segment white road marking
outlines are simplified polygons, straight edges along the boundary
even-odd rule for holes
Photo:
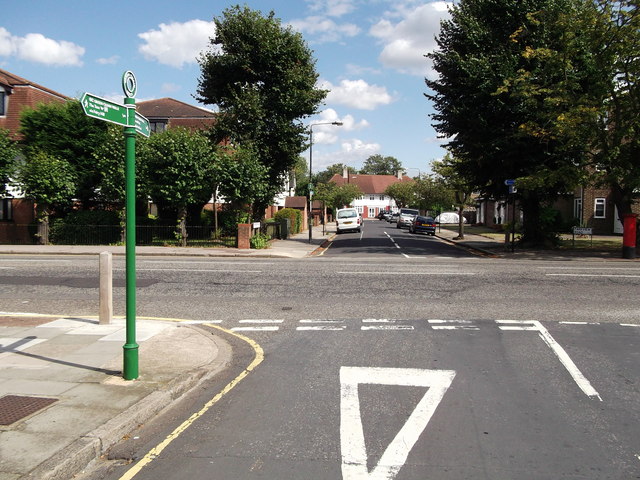
[[[546,276],[551,276],[574,277],[587,277],[610,278],[640,278],[640,275],[630,275],[608,274],[582,274],[560,273],[547,273]]]
[[[244,331],[246,332],[250,332],[273,331],[278,331],[280,327],[276,326],[258,326],[254,327],[234,327],[230,329],[231,331],[236,332]]]
[[[280,324],[284,322],[284,320],[282,319],[243,319],[238,321],[240,322],[239,323],[262,324]]]
[[[377,271],[356,272],[352,271],[338,271],[337,274],[352,275],[423,275],[427,276],[434,275],[477,275],[473,272],[435,272],[431,271],[415,272],[399,272]]]
[[[426,427],[455,376],[455,371],[445,370],[429,370],[400,368],[344,367],[340,368],[340,409],[341,413],[340,426],[342,466],[342,475],[344,480],[389,480],[394,479],[407,460],[409,453]],[[427,391],[405,423],[388,446],[371,472],[367,469],[367,455],[363,430],[358,389],[358,384],[372,384],[429,387]]]
[[[600,325],[600,322],[593,322],[575,321],[560,321],[559,324],[574,325]]]
[[[414,327],[411,325],[372,325],[368,326],[361,326],[361,331],[390,331],[394,330],[399,331],[410,330],[414,330]]]
[[[362,322],[365,323],[395,323],[396,321],[397,320],[387,319],[375,319],[371,318],[369,319],[363,319]]]
[[[311,324],[322,323],[339,323],[343,321],[339,320],[321,319],[320,319],[303,319],[298,321],[300,322],[298,323],[307,323]]]
[[[342,331],[346,329],[346,326],[342,325],[341,326],[321,325],[315,326],[300,326],[295,329],[298,331]]]
[[[479,330],[479,327],[473,324],[473,322],[469,320],[450,320],[432,319],[427,321],[431,326],[433,330]],[[453,324],[451,325],[443,325],[445,324]]]
[[[545,327],[538,321],[495,320],[501,325],[500,330],[537,330],[539,335],[555,354],[572,377],[581,390],[590,398],[596,398],[601,401],[603,401],[599,394],[582,373],[571,359],[564,349],[553,338]],[[511,323],[517,325],[503,325]]]
[[[137,268],[137,271],[147,271],[151,272],[155,271],[176,272],[195,272],[228,273],[263,273],[263,270],[247,270],[231,269],[227,270],[219,269],[197,269],[175,268]],[[124,271],[124,268],[114,268],[113,271]]]
[[[636,324],[620,324],[620,326],[636,328],[640,328],[640,325]]]

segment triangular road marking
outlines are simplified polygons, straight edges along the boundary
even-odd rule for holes
[[[341,418],[340,427],[342,462],[342,474],[344,480],[390,480],[394,478],[405,463],[409,453],[430,420],[435,410],[455,377],[455,371],[397,368],[353,367],[341,367],[340,372],[341,396]],[[407,420],[383,453],[377,465],[369,472],[367,466],[367,456],[361,417],[358,384],[372,384],[429,387],[427,391]]]

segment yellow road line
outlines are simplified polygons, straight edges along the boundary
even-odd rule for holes
[[[129,480],[139,473],[141,469],[157,458],[166,447],[192,425],[196,420],[202,416],[225,395],[229,392],[242,380],[264,360],[264,353],[259,344],[249,338],[212,324],[206,324],[207,326],[217,329],[234,336],[250,344],[255,352],[255,357],[251,363],[247,368],[228,384],[215,396],[204,405],[201,409],[180,425],[159,444],[151,450],[137,463],[126,472],[119,480]]]

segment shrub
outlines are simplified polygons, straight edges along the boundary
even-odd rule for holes
[[[121,239],[121,235],[120,220],[117,212],[101,210],[82,210],[70,212],[64,219],[56,219],[51,222],[49,235],[51,243],[60,244],[71,244],[102,245],[119,243]]]
[[[302,231],[302,215],[300,211],[296,209],[290,208],[285,208],[280,210],[274,214],[274,218],[278,221],[282,221],[282,219],[289,218],[290,220],[290,233],[294,234],[298,233]]]
[[[270,236],[259,232],[250,238],[250,244],[251,248],[256,249],[263,249],[268,247],[269,245]]]

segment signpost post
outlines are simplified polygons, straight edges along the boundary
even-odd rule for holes
[[[508,179],[504,181],[505,185],[509,187],[509,193],[511,197],[512,205],[512,211],[511,234],[511,252],[514,253],[515,243],[515,226],[516,218],[515,197],[512,195],[517,192],[515,179]]]
[[[123,379],[132,380],[138,378],[138,345],[136,341],[136,285],[135,252],[136,237],[135,224],[136,217],[135,210],[135,146],[136,132],[148,137],[150,133],[149,120],[135,111],[135,97],[137,90],[137,83],[133,72],[128,71],[123,74],[122,85],[125,96],[124,105],[119,104],[85,92],[81,98],[81,103],[83,110],[87,116],[120,125],[124,127],[125,142],[125,167],[126,245],[126,342],[123,348]]]

